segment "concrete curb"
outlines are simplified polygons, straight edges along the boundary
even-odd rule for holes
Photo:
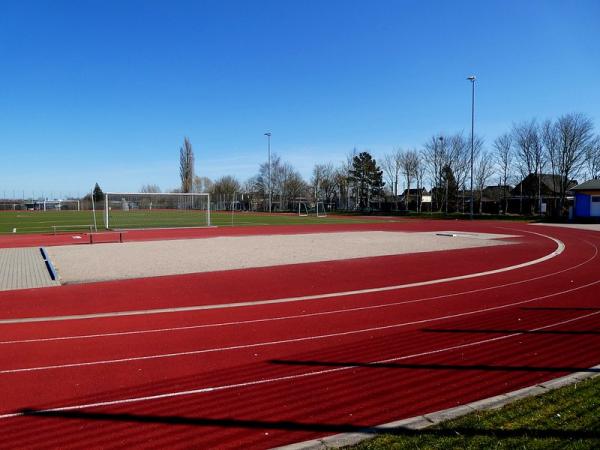
[[[588,379],[600,376],[600,365],[590,367],[589,372],[576,372],[572,374],[503,394],[443,410],[388,423],[353,433],[342,433],[319,439],[306,441],[274,448],[273,450],[322,450],[353,445],[381,434],[401,428],[412,430],[420,430],[447,420],[454,419],[476,411],[481,411],[497,409],[521,399],[538,395]]]

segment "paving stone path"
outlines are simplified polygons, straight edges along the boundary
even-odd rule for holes
[[[55,286],[61,284],[56,280],[52,280],[42,254],[39,247],[33,248],[18,248],[0,249],[0,291]]]

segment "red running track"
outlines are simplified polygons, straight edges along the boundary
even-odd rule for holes
[[[600,362],[600,234],[586,231],[494,222],[480,223],[412,221],[380,224],[193,230],[174,237],[205,237],[226,234],[281,233],[374,229],[406,231],[457,230],[517,234],[516,244],[462,250],[111,282],[0,293],[0,425],[5,443],[12,447],[182,447],[265,448],[362,428],[439,410],[531,385],[575,371],[587,370]],[[553,237],[566,246],[560,255],[524,268],[467,279],[386,290],[380,288],[494,270],[534,260],[557,250]],[[174,307],[172,312],[115,316],[115,312],[153,310]],[[310,299],[269,304],[264,301],[302,296],[317,296]],[[131,239],[159,239],[161,235],[142,231]],[[83,319],[72,316],[92,314],[107,316]],[[240,302],[258,302],[250,306],[235,306]],[[333,292],[346,292],[338,297],[325,296]],[[64,320],[47,320],[60,315]]]

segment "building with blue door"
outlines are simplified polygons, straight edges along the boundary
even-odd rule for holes
[[[574,216],[577,218],[596,218],[600,220],[600,179],[594,179],[583,183],[571,188],[575,195],[575,207]]]

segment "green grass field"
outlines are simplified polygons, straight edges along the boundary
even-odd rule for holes
[[[12,233],[16,228],[16,233],[43,233],[54,232],[54,226],[58,232],[79,231],[88,231],[94,224],[93,212],[88,211],[3,211],[0,214],[0,234]],[[145,228],[193,227],[206,225],[205,213],[200,212],[155,210],[157,211],[119,211],[111,212],[111,228],[116,229]],[[211,217],[211,224],[217,226],[288,225],[301,224],[342,223],[357,223],[367,221],[354,218],[337,216],[317,217],[313,215],[306,217],[284,214],[255,214],[247,212],[237,212],[233,214],[226,212],[212,212]],[[96,221],[98,230],[103,229],[103,212],[96,212]]]
[[[418,431],[401,430],[395,435],[383,435],[348,448],[354,450],[411,449],[585,449],[600,449],[600,376],[535,397],[527,398],[508,405],[500,409],[474,413]]]

